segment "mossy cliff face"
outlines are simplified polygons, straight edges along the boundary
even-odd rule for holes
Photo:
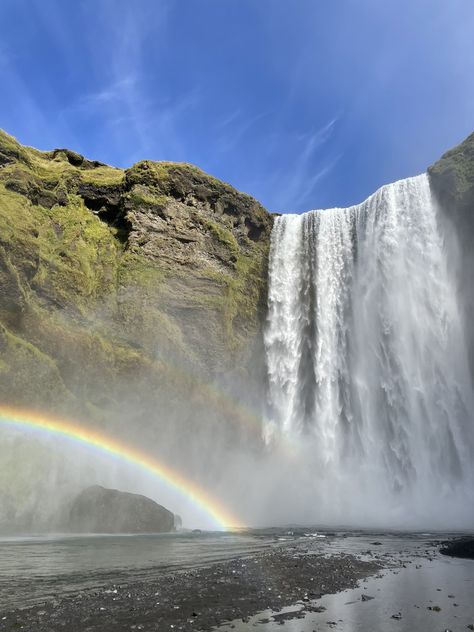
[[[433,165],[428,170],[432,188],[443,208],[458,221],[468,222],[474,226],[474,132],[464,142],[447,152]]]
[[[43,406],[98,415],[120,397],[124,383],[137,400],[162,386],[168,389],[168,404],[193,388],[173,366],[187,367],[187,373],[204,375],[207,381],[224,374],[248,375],[253,352],[259,345],[266,293],[266,269],[272,218],[259,203],[189,164],[142,161],[124,171],[87,159],[69,150],[40,151],[22,146],[8,135],[0,131],[0,400],[32,406]]]
[[[464,142],[447,152],[433,165],[428,170],[432,189],[439,202],[443,216],[452,230],[459,247],[459,255],[455,264],[458,273],[459,295],[468,339],[467,341],[471,371],[474,380],[474,328],[472,324],[474,320],[474,250],[473,246],[474,238],[474,132]]]

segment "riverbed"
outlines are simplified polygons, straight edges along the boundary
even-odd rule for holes
[[[474,622],[474,561],[446,557],[439,554],[439,543],[453,534],[383,533],[320,530],[313,528],[288,528],[282,529],[250,530],[238,533],[185,533],[139,536],[44,536],[3,539],[0,543],[0,630],[31,629],[50,632],[57,630],[115,632],[123,630],[211,630],[242,632],[258,629],[267,632],[282,628],[297,632],[336,630],[343,632],[361,632],[429,630],[467,630]]]

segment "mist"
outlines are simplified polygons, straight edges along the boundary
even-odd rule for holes
[[[357,207],[280,217],[273,228],[270,261],[268,311],[259,343],[250,350],[251,370],[243,374],[239,369],[215,376],[158,344],[153,352],[163,367],[164,380],[153,387],[138,374],[108,391],[108,383],[97,375],[97,407],[68,415],[172,468],[202,488],[220,506],[246,526],[308,525],[401,529],[460,529],[471,526],[474,518],[474,477],[471,457],[473,397],[465,305],[473,300],[463,290],[462,250],[457,235],[431,196],[426,175],[386,187]],[[21,428],[0,427],[3,444],[0,460],[2,483],[0,530],[5,533],[63,531],[73,496],[93,483],[146,495],[182,517],[184,528],[219,529],[209,511],[169,484],[136,465],[72,440]],[[109,326],[107,306],[97,310],[95,322],[98,329]],[[79,372],[70,380],[78,394],[83,388],[84,376]],[[52,406],[49,412],[65,417],[64,408]]]

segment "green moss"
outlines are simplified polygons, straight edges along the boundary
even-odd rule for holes
[[[201,214],[196,213],[195,216],[197,220],[206,230],[210,232],[213,237],[217,239],[218,242],[227,248],[231,255],[235,258],[237,258],[240,252],[240,248],[238,243],[232,232]]]
[[[466,209],[471,209],[474,201],[474,134],[471,134],[464,142],[444,154],[439,161],[438,161],[428,169],[435,191],[439,194],[441,201],[447,205],[455,204]]]
[[[38,209],[38,214],[43,216],[38,236],[40,265],[33,281],[38,285],[51,285],[57,297],[68,303],[73,296],[76,302],[81,296],[85,299],[103,297],[115,288],[116,273],[119,248],[111,229],[85,208],[80,198],[74,196],[66,206],[55,206],[51,209]]]
[[[118,284],[125,286],[141,287],[145,290],[150,289],[155,290],[163,281],[165,277],[164,272],[157,263],[152,260],[148,259],[138,252],[131,250],[127,250],[121,258],[118,271]]]
[[[29,162],[29,149],[23,146],[13,137],[8,134],[4,131],[0,129],[0,153],[11,159],[18,160],[27,163]]]
[[[192,163],[161,161],[156,163],[157,167],[161,169],[161,173],[166,173],[168,180],[174,174],[183,177],[187,176],[198,181],[203,181],[212,186],[222,191],[226,191],[230,193],[237,193],[237,191],[230,185],[222,181],[207,173]],[[244,196],[246,194],[238,193],[239,196]]]
[[[135,207],[145,207],[152,208],[157,207],[164,208],[170,202],[169,197],[161,194],[152,194],[143,187],[139,187],[135,186],[133,190],[126,196],[128,201]]]
[[[0,182],[0,218],[1,234],[2,240],[11,243],[17,240],[18,238],[32,240],[34,236],[33,233],[38,224],[31,212],[28,212],[29,205],[21,195],[7,190],[2,182]]]
[[[227,341],[230,349],[234,351],[238,348],[245,336],[249,333],[247,327],[258,319],[258,313],[261,308],[261,299],[264,292],[266,280],[262,273],[265,257],[260,251],[254,254],[239,256],[236,261],[234,273],[227,273],[210,267],[202,274],[216,283],[219,288],[215,295],[204,295],[200,297],[202,305],[215,310],[219,313],[222,320]]]
[[[124,180],[124,171],[120,169],[107,166],[100,166],[93,169],[81,170],[81,179],[84,183],[93,185],[114,187],[122,185]]]
[[[126,171],[126,180],[130,187],[137,185],[145,186],[152,190],[157,190],[163,192],[166,190],[169,180],[169,176],[167,168],[163,163],[148,161],[139,161]]]
[[[42,294],[64,305],[70,305],[85,312],[90,308],[90,298],[104,300],[108,294],[115,291],[118,263],[122,248],[109,227],[84,207],[82,200],[77,196],[69,196],[66,206],[54,206],[50,209],[32,206],[19,194],[9,191],[0,185],[0,226],[3,242],[7,245],[10,258],[16,268],[21,269],[27,266],[34,269],[31,282],[35,288],[41,289]]]
[[[143,162],[126,171],[92,163],[65,149],[47,153],[23,147],[10,137],[0,136],[0,152],[11,157],[0,170],[0,321],[9,333],[0,337],[1,375],[0,393],[7,399],[9,387],[21,392],[21,384],[32,381],[31,394],[27,387],[20,396],[31,397],[31,402],[56,398],[100,418],[102,407],[112,408],[120,398],[124,383],[138,399],[142,393],[169,388],[172,401],[183,400],[182,383],[164,368],[163,359],[175,358],[200,372],[226,370],[258,329],[259,305],[264,292],[264,269],[268,246],[247,240],[242,222],[234,228],[236,213],[261,213],[255,202],[189,164]],[[110,196],[112,201],[100,218],[85,206],[80,193],[92,199]]]
[[[71,395],[65,387],[57,366],[53,359],[28,341],[13,333],[0,324],[0,340],[2,351],[2,379],[0,383],[0,395],[4,401],[10,401],[13,394],[17,400],[31,405],[48,399],[57,402],[73,401]]]

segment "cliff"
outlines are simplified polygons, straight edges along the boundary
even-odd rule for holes
[[[432,190],[437,198],[444,218],[453,235],[458,247],[458,253],[453,264],[457,272],[459,296],[467,339],[471,375],[474,380],[474,328],[472,324],[474,320],[474,250],[472,246],[474,235],[474,132],[463,142],[447,152],[434,164],[428,168]]]
[[[125,170],[110,167],[66,149],[43,152],[23,146],[7,134],[0,132],[0,402],[53,411],[99,428],[152,454],[210,489],[218,489],[224,468],[237,474],[242,463],[231,460],[240,448],[260,450],[265,377],[261,336],[266,304],[267,262],[273,217],[256,201],[188,164],[142,161]],[[53,449],[55,438],[33,443],[12,433],[6,433],[0,457],[1,493],[0,530],[9,532],[50,527],[65,500],[87,484],[118,485],[125,466],[103,467],[95,456],[82,451],[73,467],[69,467],[70,451]],[[460,248],[456,267],[474,377],[474,294],[471,282],[474,275],[474,134],[429,168],[432,189]],[[46,491],[51,480],[62,480],[54,495]]]
[[[188,401],[196,414],[216,403],[201,384],[220,381],[252,400],[252,388],[262,383],[261,331],[266,299],[267,263],[272,217],[257,201],[189,164],[142,161],[123,171],[89,159],[66,148],[45,152],[23,146],[5,132],[0,132],[0,401],[49,408],[101,421],[121,409],[125,387],[127,402],[136,409],[158,409],[165,415]],[[474,301],[470,287],[474,264],[470,243],[474,228],[474,134],[446,154],[428,170],[434,192],[459,237],[464,254],[460,286],[466,297],[466,319],[474,315]]]
[[[474,132],[462,143],[445,153],[438,161],[428,168],[432,188],[443,208],[457,221],[470,222],[474,227]]]
[[[143,161],[123,170],[93,161],[65,148],[46,152],[23,146],[4,132],[0,132],[0,401],[101,416],[99,410],[113,407],[126,383],[129,396],[138,400],[161,388],[167,390],[167,402],[192,391],[192,381],[177,374],[177,367],[186,367],[187,374],[204,375],[207,381],[228,375],[245,380],[250,375],[254,350],[259,349],[262,317],[266,296],[266,269],[272,217],[257,201],[189,164]]]

